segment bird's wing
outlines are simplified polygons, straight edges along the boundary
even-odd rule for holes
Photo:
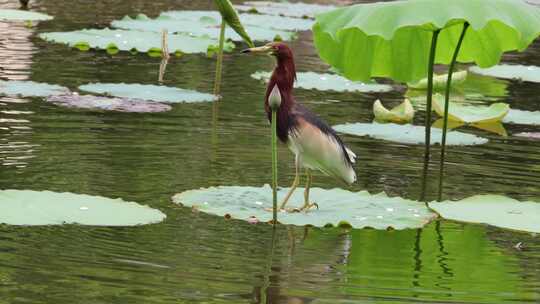
[[[305,107],[295,107],[295,127],[291,132],[289,138],[294,149],[300,154],[302,163],[306,166],[322,171],[326,174],[340,179],[349,184],[356,182],[356,175],[352,166],[355,161],[356,155],[344,145],[333,129],[332,129],[323,121]]]

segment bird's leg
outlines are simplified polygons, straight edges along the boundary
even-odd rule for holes
[[[306,169],[306,184],[304,194],[304,205],[299,209],[300,211],[305,210],[307,210],[306,211],[315,206],[318,210],[318,205],[315,203],[310,203],[309,198],[309,194],[312,181],[312,175],[310,169]]]
[[[289,199],[297,187],[300,181],[299,172],[299,156],[297,155],[295,159],[295,177],[290,189],[280,206],[280,209],[284,209]]]

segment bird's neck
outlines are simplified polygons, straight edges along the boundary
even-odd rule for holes
[[[271,121],[272,112],[269,103],[269,97],[273,89],[277,84],[281,97],[281,103],[277,112],[277,135],[282,142],[287,142],[288,138],[289,129],[294,127],[295,123],[290,114],[295,102],[292,94],[294,82],[296,79],[296,73],[293,58],[286,60],[279,60],[277,65],[273,72],[267,87],[265,98],[265,109],[269,121]]]
[[[294,98],[292,93],[295,79],[296,81],[296,73],[295,66],[294,62],[292,58],[283,59],[279,58],[277,64],[272,74],[266,91],[265,100],[265,108],[267,112],[270,112],[270,108],[268,103],[270,94],[273,88],[277,85],[280,92],[281,98],[280,112],[283,110],[289,110],[294,103]]]

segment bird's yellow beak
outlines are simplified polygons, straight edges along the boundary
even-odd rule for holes
[[[251,48],[246,49],[241,51],[241,53],[259,53],[268,54],[272,54],[273,50],[274,50],[272,46],[268,45],[264,45],[266,46],[263,46]]]

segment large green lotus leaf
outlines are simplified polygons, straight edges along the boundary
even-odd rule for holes
[[[425,144],[425,128],[422,126],[406,125],[402,125],[391,123],[384,124],[378,123],[348,123],[332,126],[336,131],[347,134],[359,136],[365,136],[405,144]],[[478,145],[487,143],[488,139],[469,134],[456,131],[451,131],[447,133],[446,145]],[[432,129],[431,145],[440,144],[442,134],[442,130],[438,129]]]
[[[198,92],[196,91],[172,87],[152,85],[117,83],[90,83],[79,87],[80,90],[99,94],[103,94],[118,97],[147,100],[161,102],[179,103],[184,102],[188,103],[201,102],[205,102],[217,100],[216,96],[211,94]]]
[[[195,11],[182,11],[175,15],[170,12],[168,16],[164,14],[155,19],[151,19],[143,15],[138,15],[135,19],[127,16],[120,20],[114,21],[110,24],[114,27],[129,30],[134,30],[156,32],[161,32],[165,29],[171,33],[183,33],[198,37],[208,37],[214,39],[219,39],[220,31],[220,26],[217,20],[211,16],[201,17],[199,20],[188,14],[202,15]],[[245,28],[252,39],[258,41],[272,41],[278,36],[285,40],[292,40],[295,35],[293,32],[279,30],[255,26],[247,25]],[[235,32],[230,30],[225,32],[226,39],[230,39],[236,41],[241,41],[244,39]],[[174,17],[178,14],[178,18]]]
[[[297,72],[297,80],[295,83],[295,87],[309,90],[313,89],[321,91],[331,91],[346,92],[344,91],[353,92],[387,92],[392,91],[392,86],[383,84],[377,84],[369,83],[369,84],[358,82],[353,82],[339,75],[333,74],[323,74],[312,72]],[[268,82],[271,76],[271,72],[258,71],[251,75],[252,78]]]
[[[0,194],[0,223],[12,225],[49,225],[76,224],[98,226],[130,226],[160,222],[167,216],[160,211],[132,202],[126,202],[120,199],[112,199],[103,197],[69,193],[60,193],[48,191],[14,190],[2,190]]]
[[[44,83],[40,83],[31,81],[23,81],[12,80],[8,81],[0,81],[0,94],[7,95],[13,95],[27,97],[44,97],[52,95],[56,95],[69,93],[69,91],[66,87]]]
[[[237,13],[232,4],[229,0],[214,0],[214,2],[223,19],[229,27],[231,27],[250,47],[254,47],[252,40],[246,31],[241,22]]]
[[[69,94],[63,95],[48,96],[47,101],[57,105],[72,108],[86,109],[110,111],[138,113],[152,113],[169,111],[172,107],[169,105],[156,102],[137,99],[121,98],[115,98],[89,95]]]
[[[488,106],[478,106],[464,105],[450,101],[448,111],[448,119],[451,120],[468,124],[477,123],[490,123],[499,122],[506,116],[509,111],[509,105],[505,103],[495,103]],[[435,94],[433,100],[433,108],[439,116],[443,117],[445,104],[444,97],[439,94]]]
[[[295,3],[291,3],[286,1],[279,2],[261,1],[248,1],[241,5],[237,5],[234,7],[240,11],[255,12],[262,14],[273,15],[286,16],[300,18],[314,18],[318,14],[330,11],[337,7],[330,5],[308,4],[299,2]]]
[[[43,33],[39,35],[42,39],[53,42],[67,44],[74,47],[78,46],[81,47],[105,49],[115,49],[123,51],[129,51],[136,50],[140,52],[147,52],[153,50],[157,50],[161,51],[162,43],[162,34],[157,32],[145,31],[123,30],[99,29],[85,29],[83,30],[68,32],[57,32]],[[218,42],[217,40],[207,37],[194,37],[184,34],[168,34],[168,48],[171,53],[179,52],[184,53],[206,53],[209,48],[215,48]],[[230,52],[234,48],[234,44],[226,41],[224,50]]]
[[[466,63],[474,62],[481,67],[489,67],[498,63],[503,53],[507,51],[517,50],[522,51],[540,35],[540,8],[528,4],[523,1],[507,0],[454,0],[450,1],[430,0],[414,0],[408,1],[382,2],[349,6],[318,15],[314,27],[314,42],[321,58],[349,79],[365,81],[373,77],[388,77],[405,82],[414,82],[426,76],[431,43],[432,31],[442,29],[438,42],[435,63],[449,64],[465,21],[470,22],[470,27],[466,34],[457,61]]]
[[[386,229],[390,227],[395,229],[420,228],[429,222],[435,216],[422,203],[397,197],[389,197],[383,193],[372,195],[366,191],[358,192],[352,192],[341,189],[330,189],[312,188],[310,195],[319,206],[319,210],[313,209],[307,213],[303,212],[279,212],[278,221],[284,224],[301,225],[311,225],[319,227],[323,227],[328,224],[337,225],[342,222],[348,223],[355,228],[371,227],[377,229]],[[272,220],[272,212],[264,209],[272,208],[272,189],[268,186],[259,187],[223,186],[182,192],[173,196],[173,202],[182,204],[189,207],[194,207],[203,212],[220,216],[224,216],[228,214],[233,218],[247,220],[254,217],[261,221],[266,222]],[[298,188],[291,198],[290,205],[303,203],[303,189]],[[285,196],[289,189],[281,189],[278,193],[279,200]]]
[[[527,125],[540,125],[540,111],[529,111],[513,109],[510,109],[508,113],[503,120],[504,123],[518,124]]]
[[[291,31],[301,31],[310,30],[314,23],[314,21],[310,19],[302,19],[282,16],[272,15],[250,14],[240,14],[239,17],[241,22],[245,25],[273,29]],[[219,14],[211,11],[188,11],[171,11],[162,13],[160,16],[164,17],[168,17],[180,20],[186,20],[202,22],[208,24],[218,26],[219,24]]]
[[[540,233],[540,203],[536,202],[521,202],[508,197],[497,195],[478,195],[458,201],[433,202],[428,205],[440,214],[443,218],[458,221],[477,223],[482,223],[503,228],[524,231]]]
[[[513,65],[497,65],[492,67],[483,69],[476,66],[470,67],[470,71],[478,74],[500,78],[507,79],[513,79],[522,81],[535,82],[540,82],[540,67],[535,66]]]
[[[434,75],[433,80],[433,89],[444,89],[446,86],[448,74],[444,74],[440,75]],[[464,83],[467,78],[467,74],[468,74],[466,70],[460,71],[452,73],[452,85],[454,86]],[[427,89],[428,79],[424,78],[419,81],[415,83],[409,83],[409,87],[416,89]]]
[[[54,18],[46,14],[28,11],[23,10],[7,9],[0,9],[0,20],[15,21],[41,21],[50,20]]]

